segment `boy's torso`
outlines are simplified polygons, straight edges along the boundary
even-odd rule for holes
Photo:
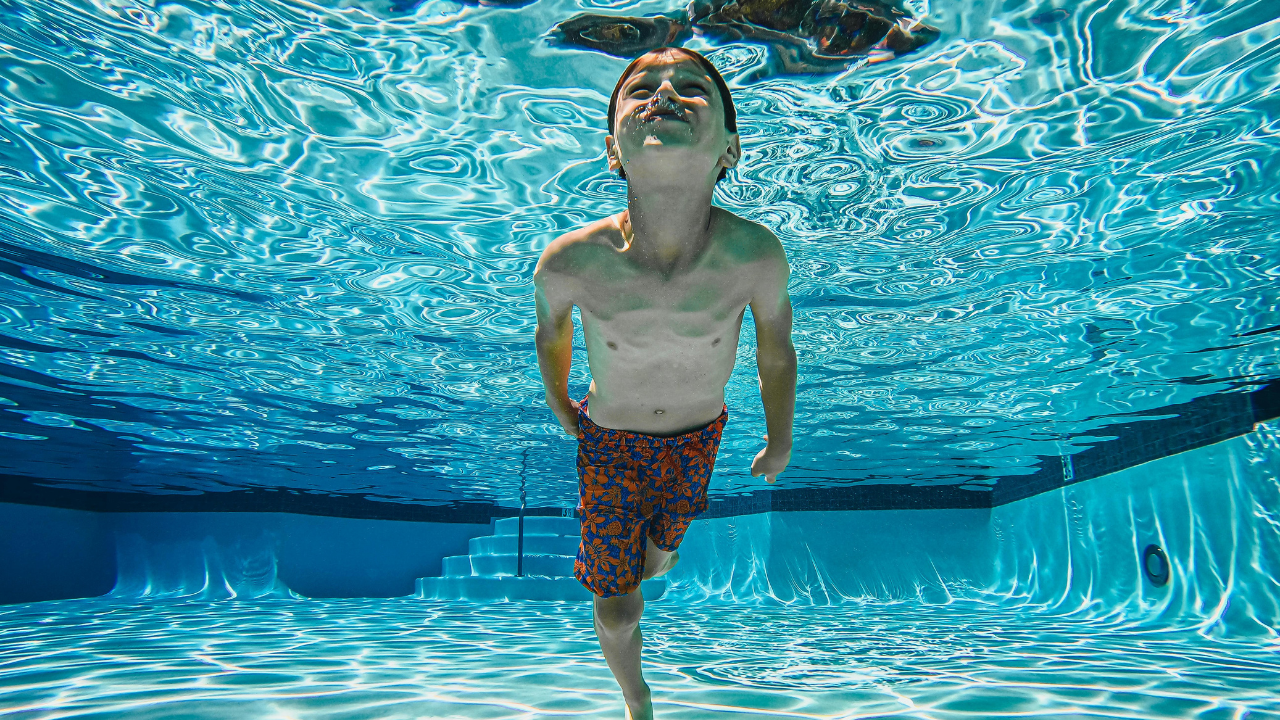
[[[589,416],[599,426],[654,435],[671,435],[708,424],[720,414],[724,405],[723,389],[733,370],[744,312],[759,281],[761,261],[773,236],[761,227],[716,208],[712,235],[701,253],[668,274],[638,263],[622,249],[618,224],[611,218],[583,229],[566,250],[560,272],[572,279],[573,301],[580,309],[593,383],[589,392]]]

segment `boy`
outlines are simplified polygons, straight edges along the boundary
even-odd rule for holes
[[[721,76],[701,54],[681,48],[662,48],[638,57],[624,72],[611,97],[606,148],[609,167],[628,181],[628,210],[560,236],[544,250],[535,273],[538,357],[548,404],[567,433],[579,439],[578,463],[582,536],[574,574],[594,595],[595,628],[605,657],[624,694],[629,716],[638,720],[652,718],[650,692],[641,675],[639,620],[643,610],[639,580],[666,574],[678,559],[676,550],[691,520],[707,508],[706,491],[727,414],[723,390],[732,372],[745,308],[751,306],[758,339],[757,364],[767,427],[766,446],[752,462],[752,474],[773,482],[790,460],[796,376],[786,255],[771,231],[711,205],[714,185],[741,155],[733,102]],[[580,308],[593,383],[581,405],[568,396],[574,305]]]

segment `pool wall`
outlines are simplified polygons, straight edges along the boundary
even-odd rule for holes
[[[1157,621],[1218,634],[1275,634],[1280,616],[1280,435],[1275,424],[1262,424],[1250,434],[989,509],[862,511],[769,513],[694,521],[664,601],[715,601],[825,604],[860,599],[907,600],[941,603],[959,599],[1042,606],[1048,610],[1097,616],[1115,614],[1145,623]],[[1146,578],[1140,563],[1145,547],[1158,544],[1168,556],[1171,578],[1160,588]]]
[[[828,604],[869,599],[945,603],[957,600],[1040,606],[1047,610],[1196,628],[1211,634],[1275,635],[1280,618],[1280,423],[1269,423],[1239,437],[992,508],[962,509],[770,512],[694,521],[662,602]],[[276,513],[103,513],[0,503],[0,603],[113,594],[118,597],[404,596],[413,593],[414,578],[440,574],[442,557],[466,552],[468,539],[492,532],[489,524],[368,520]],[[1145,577],[1139,562],[1148,544],[1161,546],[1169,559],[1171,580],[1159,588]]]
[[[416,578],[440,573],[442,557],[466,552],[468,538],[489,533],[491,524],[414,522],[338,518],[280,513],[102,513],[0,503],[0,602],[21,602],[111,594],[119,597],[186,596],[209,598],[278,596],[296,594],[309,597],[392,597],[412,594]]]
[[[0,503],[0,603],[9,603],[103,595],[111,590],[116,580],[116,553],[107,515],[89,511],[7,503]]]

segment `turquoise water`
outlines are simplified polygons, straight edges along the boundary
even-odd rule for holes
[[[646,604],[644,666],[659,718],[733,718],[983,720],[989,718],[1280,719],[1280,641],[1280,425],[1272,423],[1242,437],[991,509],[777,513],[695,520],[663,597]],[[151,533],[151,552],[125,568],[126,543],[115,591],[108,597],[0,606],[0,714],[7,718],[337,719],[622,717],[622,700],[593,636],[589,602],[443,602],[426,598],[334,599],[296,597],[277,574],[288,561],[240,538],[220,545],[205,530]],[[1141,546],[1155,540],[1168,551],[1171,580],[1165,587],[1149,583],[1139,569]],[[205,557],[175,551],[184,537],[201,539]],[[388,543],[382,552],[413,554],[430,550]],[[173,513],[170,522],[182,529],[206,522]]]
[[[0,482],[162,495],[267,488],[364,495],[396,504],[470,501],[567,507],[574,503],[573,449],[543,405],[532,345],[531,267],[554,235],[622,207],[623,183],[607,174],[602,152],[606,98],[624,61],[548,43],[547,30],[579,12],[669,12],[677,3],[539,0],[514,8],[441,2],[13,2],[0,5]],[[982,487],[1035,471],[1042,457],[1076,452],[1135,414],[1279,380],[1280,196],[1280,5],[1273,1],[911,1],[910,10],[941,30],[939,41],[905,58],[824,75],[768,76],[762,46],[690,40],[723,70],[736,95],[746,160],[718,191],[719,204],[776,230],[790,256],[800,370],[797,445],[786,488],[885,483]],[[1277,429],[1268,425],[1244,439],[990,510],[784,513],[697,520],[666,596],[647,607],[645,668],[660,716],[812,718],[1279,718]],[[117,592],[105,598],[0,606],[0,714],[8,718],[215,718],[620,717],[623,708],[581,604],[288,599],[270,536],[188,530],[118,542]],[[722,496],[762,488],[746,471],[762,430],[749,322],[727,398],[733,412],[711,489]],[[1139,549],[1152,541],[1167,549],[1174,580],[1160,589],[1142,579]],[[274,597],[216,602],[167,595],[252,597],[254,590]],[[572,388],[586,392],[585,358],[579,351]]]
[[[0,394],[1,472],[60,487],[171,494],[258,487],[359,494],[395,502],[483,501],[515,506],[523,477],[531,506],[573,504],[572,448],[543,406],[532,346],[531,270],[541,249],[558,233],[622,207],[623,184],[607,173],[602,154],[606,97],[625,61],[547,43],[548,29],[580,11],[660,13],[675,4],[539,1],[520,7],[479,7],[432,0],[412,10],[386,3],[60,1],[0,2]],[[735,86],[746,161],[718,191],[718,203],[776,230],[791,257],[800,375],[797,445],[788,487],[883,483],[979,485],[1035,471],[1040,458],[1081,449],[1123,416],[1275,379],[1280,261],[1276,86],[1280,79],[1280,6],[1270,0],[1040,3],[918,0],[912,10],[942,31],[939,41],[907,57],[827,75],[757,77],[764,48],[695,39]],[[749,323],[727,399],[734,412],[711,490],[724,495],[763,487],[747,471],[763,430]],[[586,392],[585,362],[577,363],[571,387]]]

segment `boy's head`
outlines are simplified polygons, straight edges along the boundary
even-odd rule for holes
[[[621,129],[618,123],[633,121],[638,112],[641,120],[648,122],[658,118],[670,118],[669,123],[686,123],[696,120],[699,113],[703,116],[718,115],[726,134],[732,136],[733,163],[738,159],[736,112],[730,92],[721,75],[707,59],[696,51],[677,47],[663,47],[644,54],[632,61],[623,72],[612,92],[608,108],[609,140],[611,163],[623,179],[627,178],[619,159],[614,161]],[[721,167],[716,182],[726,177],[727,167]],[[618,117],[621,108],[624,117]]]

